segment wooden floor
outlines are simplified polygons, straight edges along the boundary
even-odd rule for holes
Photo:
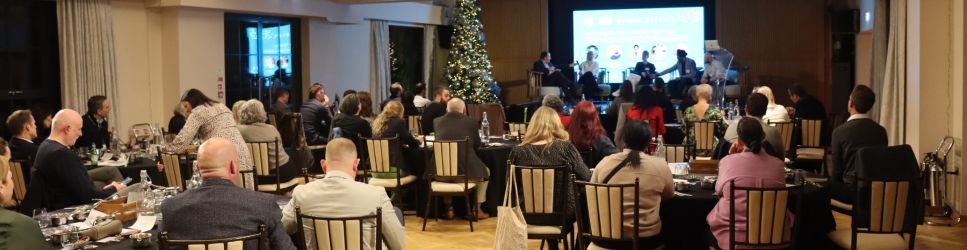
[[[428,221],[426,231],[421,231],[422,219],[408,214],[405,218],[406,224],[407,242],[406,249],[429,250],[439,249],[443,250],[458,249],[493,249],[494,234],[496,227],[496,218],[490,218],[474,223],[475,232],[471,233],[467,221],[459,219],[450,220]],[[967,222],[963,222],[955,227],[935,226],[923,225],[919,226],[916,241],[916,249],[967,249]],[[850,217],[833,212],[838,228],[849,228]],[[539,249],[540,241],[531,239],[528,243],[530,249]]]

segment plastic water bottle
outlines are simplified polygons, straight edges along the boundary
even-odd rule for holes
[[[483,138],[481,138],[482,142],[487,143],[489,142],[490,134],[490,126],[487,114],[486,112],[483,112],[483,115],[481,124],[481,128],[483,131]]]
[[[332,128],[332,136],[331,136],[333,139],[342,137],[341,136],[341,128],[337,127],[333,127],[335,128]]]
[[[88,155],[90,160],[93,167],[97,167],[98,165],[99,157],[98,150],[96,146],[96,144],[92,143],[91,146],[90,150],[88,151]]]
[[[666,157],[665,156],[665,148],[663,144],[663,137],[662,135],[658,135],[656,139],[656,148],[654,156],[662,158]]]

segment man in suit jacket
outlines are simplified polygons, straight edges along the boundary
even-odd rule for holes
[[[446,114],[446,104],[450,99],[450,92],[448,88],[444,86],[437,86],[434,90],[434,101],[425,108],[421,118],[421,129],[422,134],[427,135],[434,132],[434,120]]]
[[[560,69],[551,63],[551,53],[544,51],[540,53],[540,60],[534,61],[532,69],[534,71],[542,72],[543,82],[542,80],[544,86],[556,86],[560,87],[566,98],[572,100],[576,100],[580,95],[577,91],[579,90],[571,80],[564,76]],[[567,66],[572,68],[576,65],[572,63]]]
[[[826,119],[826,112],[822,103],[816,98],[808,94],[803,86],[799,84],[792,84],[788,90],[788,94],[790,95],[790,99],[795,103],[793,108],[788,108],[788,113],[795,118],[804,119]]]
[[[30,110],[16,110],[9,115],[6,121],[7,128],[8,128],[12,135],[10,142],[10,147],[12,152],[11,157],[12,160],[19,160],[28,161],[36,157],[37,146],[33,141],[37,136],[37,126]],[[24,173],[29,173],[29,171],[25,171]]]
[[[302,214],[317,217],[355,217],[372,215],[376,213],[377,208],[381,208],[381,228],[383,240],[383,249],[403,249],[405,245],[405,230],[396,214],[389,198],[383,188],[355,181],[359,161],[354,143],[344,138],[331,140],[327,145],[326,156],[321,162],[327,177],[294,188],[292,199],[283,210],[282,222],[286,231],[291,234],[299,231],[295,207],[300,208]],[[304,231],[308,249],[316,249],[316,237],[310,222],[304,220],[305,226]],[[363,234],[365,239],[374,239],[374,221],[366,221]],[[375,249],[373,242],[366,240],[364,244],[364,249]]]
[[[99,148],[104,147],[108,147],[111,142],[112,129],[108,125],[107,117],[111,110],[111,102],[104,96],[100,95],[96,95],[89,98],[87,102],[88,111],[83,117],[83,132],[75,144],[80,147],[88,147],[95,146]]]
[[[687,52],[683,50],[676,50],[677,59],[677,63],[656,75],[661,76],[673,72],[678,72],[679,76],[675,79],[669,81],[668,86],[672,99],[681,99],[682,92],[687,89],[699,80],[699,75],[695,61],[687,57]]]
[[[463,169],[464,173],[470,178],[477,180],[484,180],[478,183],[477,200],[477,205],[486,201],[487,180],[490,172],[488,168],[479,158],[475,152],[481,147],[481,141],[478,131],[479,125],[474,119],[464,114],[466,110],[464,101],[458,98],[454,98],[447,102],[447,113],[443,116],[438,118],[433,121],[436,132],[435,140],[463,140],[469,138],[467,154],[467,163]],[[478,209],[478,218],[482,218],[490,217]]]
[[[269,249],[295,249],[290,237],[286,234],[281,224],[281,212],[273,195],[243,189],[234,183],[238,180],[240,168],[238,157],[234,144],[229,140],[221,138],[212,138],[205,142],[199,149],[197,165],[204,179],[202,185],[198,188],[190,190],[164,201],[160,207],[164,216],[160,226],[162,231],[168,232],[169,238],[176,240],[201,240],[233,237],[257,233],[259,225],[266,225],[269,236]],[[245,249],[257,249],[257,242],[253,240],[244,243]]]
[[[781,160],[785,159],[785,146],[778,128],[768,125],[762,118],[766,113],[768,104],[768,100],[765,95],[758,93],[754,93],[749,95],[746,102],[745,111],[748,117],[759,120],[762,125],[765,135],[765,139],[770,145],[773,150],[771,153]],[[730,124],[725,133],[724,139],[733,144],[734,147],[739,145],[734,143],[738,138],[737,126],[738,122]]]
[[[309,92],[309,100],[304,103],[300,109],[303,119],[303,126],[305,130],[305,135],[307,144],[312,145],[325,144],[329,137],[330,125],[333,119],[328,107],[329,103],[328,97],[326,96],[324,87],[320,84],[311,86]]]
[[[829,184],[833,198],[847,204],[852,204],[855,192],[852,186],[856,172],[856,167],[854,163],[856,152],[861,148],[873,146],[885,146],[889,143],[885,128],[870,118],[867,113],[873,106],[875,102],[875,93],[868,87],[864,85],[857,85],[851,94],[848,104],[848,110],[851,115],[846,122],[833,131],[831,140],[832,168]]]

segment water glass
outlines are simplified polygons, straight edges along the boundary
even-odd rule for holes
[[[38,224],[40,228],[45,228],[50,226],[51,222],[51,221],[47,212],[45,208],[38,208],[33,210],[33,218]]]
[[[61,243],[62,247],[66,249],[73,249],[79,246],[81,236],[79,228],[75,226],[69,226],[62,232]]]

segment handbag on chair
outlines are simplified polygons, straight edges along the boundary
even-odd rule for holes
[[[495,236],[495,240],[494,249],[509,250],[527,250],[527,224],[524,217],[517,200],[511,196],[517,196],[516,187],[515,167],[512,164],[509,173],[509,180],[505,189],[505,194],[502,206],[497,206],[497,228]]]

